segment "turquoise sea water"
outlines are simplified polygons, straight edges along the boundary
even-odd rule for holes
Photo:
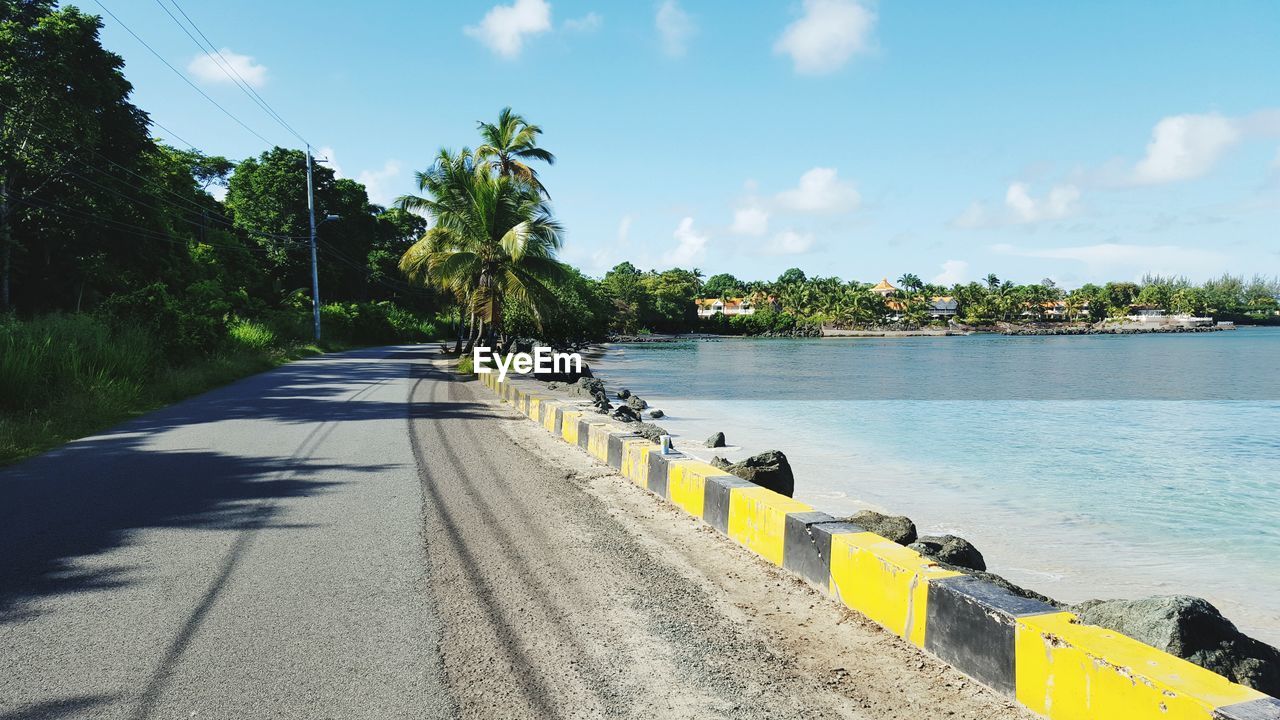
[[[724,454],[733,460],[766,449],[786,451],[797,473],[797,497],[833,514],[869,507],[910,515],[924,533],[949,532],[969,538],[983,552],[992,571],[1069,603],[1089,598],[1185,593],[1207,597],[1243,629],[1277,645],[1280,639],[1280,329],[1244,328],[1230,332],[1184,335],[1045,337],[974,336],[917,338],[790,340],[735,339],[613,346],[592,364],[610,383],[628,387],[668,413],[661,422],[684,447],[696,449],[711,432],[724,430],[733,446]]]

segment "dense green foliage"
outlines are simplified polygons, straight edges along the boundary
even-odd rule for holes
[[[101,47],[99,18],[46,0],[0,0],[0,351],[0,458],[11,458],[169,400],[318,348],[312,347],[305,153],[276,147],[239,163],[192,149],[178,149],[150,137],[148,115],[132,103],[121,57]],[[436,337],[441,299],[428,289],[408,285],[396,266],[402,254],[425,230],[425,220],[409,212],[372,205],[362,185],[315,167],[317,212],[342,216],[321,226],[319,242],[325,348],[424,340]]]

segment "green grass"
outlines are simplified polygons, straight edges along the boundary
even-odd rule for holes
[[[458,359],[457,368],[458,373],[467,375],[474,374],[474,358],[470,355],[463,355]]]
[[[273,331],[263,325],[242,321],[233,322],[225,346],[204,357],[181,363],[166,362],[153,338],[140,328],[113,327],[93,316],[55,314],[26,321],[0,317],[0,466],[40,453],[72,439],[89,435],[140,414],[301,357],[339,348],[279,341]]]

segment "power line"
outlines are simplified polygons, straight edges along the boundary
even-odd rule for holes
[[[96,213],[45,200],[36,200],[29,198],[20,198],[4,192],[0,193],[11,200],[37,209],[44,210],[63,217],[98,222],[118,231],[131,231],[125,233],[146,239],[184,246],[189,245],[189,241],[174,238],[161,231],[152,229],[129,223]],[[268,248],[195,241],[206,246],[265,253],[271,252]]]
[[[250,85],[207,36],[175,0],[169,0],[190,26],[203,40],[198,39],[169,9],[162,0],[155,0],[161,8],[197,46],[241,91],[284,128],[305,145],[310,144]]]
[[[171,64],[127,25],[124,23],[99,0],[94,1],[123,28],[167,67],[198,93],[243,128],[269,146],[274,146],[275,144],[256,131],[239,118],[229,111],[201,89],[184,74]]]
[[[201,152],[195,145],[191,143],[149,116],[148,117],[148,122],[169,134],[172,138],[177,140],[185,145],[192,150],[197,152]]]
[[[202,205],[195,200],[178,194],[152,178],[143,175],[86,146],[85,150],[148,185],[182,201],[185,205],[178,204],[159,196],[154,199],[178,210],[191,213],[199,213],[203,219],[212,219],[231,229],[238,229],[252,235],[277,240],[295,240],[299,237],[260,232],[236,226],[231,218],[215,210]],[[119,179],[69,150],[64,152],[69,156],[69,160],[76,160],[84,167],[98,172],[115,180]],[[73,171],[65,169],[65,163],[62,170],[132,201],[145,205],[145,203],[102,185]],[[29,121],[52,133],[51,128],[33,118]],[[0,108],[10,107],[0,101]],[[53,147],[47,143],[42,143],[46,148]],[[154,210],[159,210],[152,206],[147,206]],[[40,139],[32,141],[40,143]]]

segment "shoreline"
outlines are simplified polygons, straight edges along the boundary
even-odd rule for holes
[[[564,440],[579,447],[599,460],[608,464],[650,491],[688,509],[682,476],[678,470],[672,471],[664,458],[656,464],[658,480],[654,480],[655,466],[655,457],[647,452],[658,439],[655,434],[668,434],[666,429],[653,426],[633,427],[625,417],[610,417],[594,415],[592,405],[596,405],[595,412],[604,413],[599,408],[606,398],[611,399],[618,396],[619,384],[615,376],[610,392],[606,391],[602,383],[577,383],[571,386],[562,384],[551,386],[528,377],[518,377],[514,386],[510,382],[497,384],[490,378],[489,383],[501,397],[557,435],[563,434]],[[805,522],[824,523],[837,526],[848,521],[821,511],[822,508],[809,505],[806,501],[801,501],[756,489],[762,493],[758,499],[741,501],[747,505],[738,505],[736,500],[730,500],[728,495],[720,495],[720,490],[713,492],[712,478],[707,476],[705,502],[715,504],[708,507],[704,516],[702,502],[698,502],[694,514],[724,533],[775,563],[789,568],[823,588],[827,588],[826,576],[831,578],[832,588],[841,587],[830,591],[850,607],[861,612],[899,636],[903,636],[901,628],[890,618],[880,618],[877,609],[860,605],[856,598],[862,596],[849,594],[849,588],[838,583],[835,557],[831,561],[830,576],[820,572],[817,576],[804,575],[804,571],[788,565],[784,557],[788,557],[779,545],[791,542],[791,539],[783,540],[780,530],[761,535],[759,530],[743,530],[742,519],[735,521],[733,513],[751,513],[752,503],[766,502],[777,505],[776,513],[785,510],[789,528],[793,519],[805,518]],[[1006,590],[991,590],[996,593],[1009,592],[1020,594],[1030,602],[1047,609],[1049,615],[1063,618],[1073,625],[1100,626],[1102,632],[1130,633],[1134,638],[1144,636],[1131,634],[1144,632],[1139,625],[1120,627],[1108,627],[1107,622],[1089,618],[1082,622],[1078,618],[1084,618],[1093,606],[1089,604],[1072,606],[1065,603],[1057,603],[1044,597],[1027,595],[1015,588],[1007,586],[1004,581],[985,573],[972,574],[972,580],[966,578],[964,582],[995,583],[986,587],[1004,587]],[[1272,657],[1268,653],[1275,654],[1276,650],[1259,641],[1240,635],[1244,648],[1229,650],[1230,654],[1222,659],[1197,659],[1198,655],[1181,655],[1187,659],[1233,682],[1247,682],[1242,677],[1248,677],[1262,689],[1267,681],[1264,676],[1257,676],[1254,670],[1242,671],[1237,663],[1253,662],[1251,653],[1264,653],[1260,657]],[[902,555],[902,559],[915,558],[912,562],[923,561],[928,572],[952,573],[948,577],[969,573],[958,573],[952,572],[963,568],[924,559],[912,551],[909,555]],[[696,457],[688,452],[688,443],[680,442],[676,448],[675,458],[690,458],[694,465],[706,468],[708,472],[715,473],[710,467],[691,458]],[[900,541],[901,545],[894,545],[891,541],[881,538],[875,542],[882,543],[883,552],[896,557],[908,540]],[[928,648],[924,641],[926,630],[919,629],[920,636],[916,637],[912,623],[908,621],[906,634],[915,644]],[[753,487],[748,482],[722,473],[717,473],[726,479],[717,483],[716,487],[744,487],[733,483],[746,483],[745,487]],[[1153,637],[1145,641],[1148,648],[1155,648],[1158,653],[1164,640]],[[1210,615],[1230,628],[1230,622],[1209,608]],[[1046,642],[1057,643],[1051,647],[1059,647],[1062,642],[1045,635]],[[522,391],[522,381],[531,382],[535,387]],[[763,446],[753,442],[743,442],[757,451]],[[681,482],[679,497],[670,483]],[[838,531],[867,534],[866,530],[855,529]],[[1137,640],[1122,638],[1136,647],[1142,647]],[[677,398],[665,397],[661,402],[671,401],[678,404]],[[540,393],[538,389],[551,391],[551,397]],[[739,435],[741,428],[731,428],[734,435]],[[1085,636],[1092,637],[1094,630],[1085,630]],[[778,545],[760,544],[765,542],[765,538],[771,538],[770,542]],[[1161,602],[1157,597],[1141,602]],[[1145,612],[1157,611],[1158,604]],[[738,490],[734,488],[732,497],[737,497]],[[757,527],[750,523],[758,521],[748,521],[747,527]],[[622,397],[634,397],[623,392]],[[644,403],[640,403],[637,408],[645,408]],[[697,497],[704,497],[699,489]],[[642,459],[634,459],[632,455],[637,455]],[[1173,656],[1163,655],[1173,661]],[[1047,681],[1052,687],[1052,677]],[[1234,638],[1236,631],[1232,629],[1231,633]],[[770,501],[765,495],[776,499]],[[914,544],[908,549],[916,550]],[[934,597],[932,588],[929,597]],[[668,488],[672,494],[668,499]],[[786,538],[793,538],[791,534],[787,534]],[[1255,646],[1260,649],[1247,649]],[[706,454],[704,450],[697,455]],[[724,448],[723,452],[732,448]]]
[[[789,335],[785,334],[739,335],[704,333],[672,334],[625,334],[611,335],[595,345],[600,346],[634,344],[671,343],[686,341],[718,341],[728,339],[830,339],[928,337],[965,337],[974,335],[1035,336],[1077,336],[1215,333],[1233,331],[1242,327],[1271,327],[1264,325],[1208,325],[1160,324],[1127,322],[1106,325],[1084,323],[1043,325],[1039,324],[1006,324],[990,327],[961,327],[904,329],[886,328],[856,329],[822,328],[822,335]]]
[[[675,385],[646,386],[641,379],[628,376],[627,365],[615,365],[610,354],[591,364],[612,391],[625,386],[665,412],[664,418],[651,421],[668,428],[678,449],[705,460],[718,453],[734,463],[758,452],[778,447],[789,455],[797,477],[797,496],[833,511],[851,514],[861,508],[911,516],[925,533],[963,535],[994,556],[993,570],[1028,588],[1075,604],[1101,594],[1109,597],[1134,598],[1173,594],[1208,595],[1227,618],[1239,618],[1243,630],[1269,643],[1279,640],[1274,609],[1269,604],[1251,604],[1249,592],[1234,582],[1219,584],[1215,573],[1189,571],[1178,576],[1178,568],[1188,568],[1202,562],[1175,536],[1162,546],[1139,540],[1136,558],[1147,557],[1156,563],[1141,563],[1154,570],[1130,579],[1124,561],[1113,566],[1099,564],[1097,533],[1129,522],[1121,517],[1095,516],[1106,525],[1091,524],[1088,516],[1067,510],[1057,515],[1062,532],[1020,534],[1025,529],[1017,519],[1027,511],[997,500],[995,508],[1009,523],[981,523],[983,505],[992,498],[965,490],[969,480],[943,465],[920,473],[913,484],[940,492],[933,500],[912,497],[915,490],[905,489],[906,496],[887,493],[880,483],[847,485],[823,474],[827,466],[877,457],[875,447],[846,445],[843,440],[831,447],[813,439],[821,424],[807,430],[798,416],[775,416],[764,422],[760,402],[739,408],[725,407],[726,399],[718,395],[706,400],[684,399]],[[1055,549],[1073,543],[1073,527],[1093,537],[1083,554],[1060,555]],[[913,470],[890,455],[886,463],[867,467],[866,472],[890,476]],[[701,440],[716,431],[729,431],[728,448],[703,449]],[[1127,542],[1127,535],[1115,534],[1110,542]],[[1029,553],[1021,542],[1035,546]]]

